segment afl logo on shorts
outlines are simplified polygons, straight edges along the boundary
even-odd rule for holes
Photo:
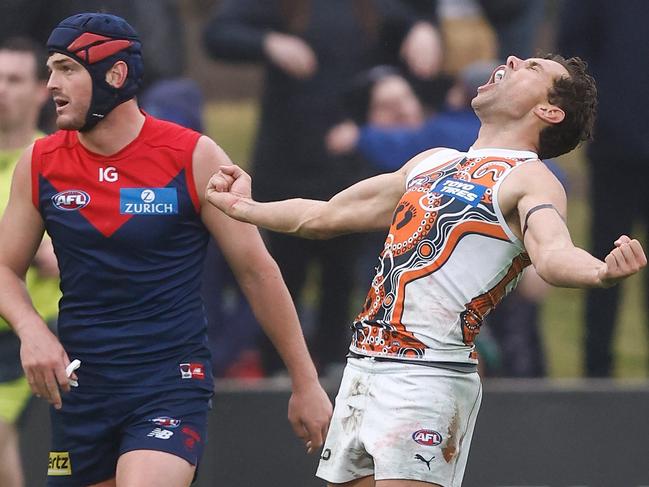
[[[439,445],[442,441],[442,435],[434,430],[422,429],[417,431],[412,434],[412,439],[417,443],[424,446],[434,446]]]
[[[169,428],[175,428],[180,425],[181,421],[177,419],[172,418],[165,416],[163,416],[148,420],[158,426]]]
[[[89,194],[80,190],[68,190],[55,194],[51,199],[53,204],[57,209],[65,211],[74,211],[83,208],[89,204],[90,200]]]

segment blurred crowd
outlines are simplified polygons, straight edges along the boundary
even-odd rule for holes
[[[124,16],[140,33],[146,61],[145,86],[138,99],[145,112],[201,132],[205,130],[203,113],[212,91],[204,94],[199,86],[228,86],[228,78],[192,79],[188,60],[207,59],[220,65],[253,65],[263,73],[260,91],[248,94],[260,108],[250,163],[256,198],[263,201],[296,197],[326,199],[356,181],[373,174],[395,170],[420,151],[440,145],[466,151],[478,134],[479,123],[469,104],[477,89],[508,56],[531,57],[540,49],[584,57],[598,82],[601,105],[595,141],[587,147],[592,217],[590,240],[593,254],[603,258],[619,234],[632,232],[636,223],[644,223],[649,208],[642,174],[649,168],[649,103],[643,87],[649,86],[649,3],[642,0],[413,0],[233,0],[193,1],[155,0],[144,2],[120,0],[3,0],[0,9],[0,202],[5,205],[12,171],[20,150],[41,134],[52,130],[52,109],[45,96],[46,73],[42,72],[44,38],[58,21],[78,11],[100,10]],[[308,241],[268,232],[263,236],[297,304],[312,354],[321,374],[335,374],[342,369],[350,336],[349,323],[360,307],[385,235],[344,236],[328,241]],[[284,375],[282,363],[263,334],[216,246],[211,242],[204,275],[203,292],[216,377],[250,379]],[[484,376],[543,377],[548,372],[539,315],[549,287],[529,268],[517,290],[488,319],[478,341]],[[585,354],[584,375],[605,378],[613,373],[612,346],[620,288],[588,292],[584,318]],[[58,295],[55,257],[46,239],[30,276],[30,288],[39,289],[37,300],[54,328]],[[20,374],[16,340],[0,321],[0,382],[14,381]],[[555,161],[545,161],[569,191],[566,174]],[[16,417],[0,418],[12,424]],[[209,133],[218,143],[219,133]]]

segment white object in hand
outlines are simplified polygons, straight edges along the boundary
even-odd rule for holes
[[[69,384],[73,387],[78,387],[78,381],[70,378],[73,372],[79,368],[81,364],[81,360],[75,359],[66,367],[66,376],[67,374]]]

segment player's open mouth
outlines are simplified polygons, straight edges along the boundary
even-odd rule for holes
[[[56,106],[56,111],[58,112],[66,107],[69,103],[70,102],[66,100],[61,98],[54,98],[54,102]]]
[[[492,75],[491,82],[495,83],[496,84],[500,82],[504,79],[506,71],[504,66],[500,66],[502,67],[497,68],[495,72]]]
[[[504,79],[506,72],[506,65],[501,65],[495,69],[486,83],[478,88],[478,91],[481,91],[493,85],[500,83]]]

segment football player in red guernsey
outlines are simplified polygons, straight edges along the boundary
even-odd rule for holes
[[[24,153],[15,171],[10,200],[0,228],[0,311],[21,339],[21,361],[33,392],[51,402],[53,435],[47,486],[189,486],[203,448],[213,385],[199,285],[207,239],[212,234],[230,264],[255,313],[286,363],[294,387],[288,414],[295,431],[312,450],[323,444],[332,407],[319,382],[302,334],[294,307],[277,266],[266,250],[255,227],[232,220],[204,200],[204,190],[211,175],[231,160],[209,137],[142,113],[134,98],[142,82],[143,68],[140,40],[126,20],[109,14],[83,13],[64,19],[53,31],[48,41],[50,77],[47,85],[56,105],[58,132],[36,142]],[[35,311],[21,281],[45,230],[51,235],[60,267],[62,292],[57,339]],[[70,389],[66,367],[76,358],[82,365],[71,377],[79,386]]]

